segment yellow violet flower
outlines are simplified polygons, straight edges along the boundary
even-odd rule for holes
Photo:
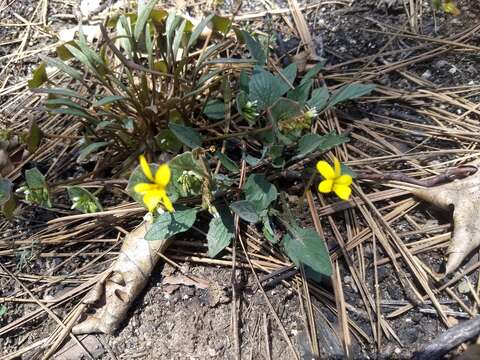
[[[352,183],[352,177],[346,174],[342,175],[341,172],[341,167],[340,163],[338,159],[334,158],[334,168],[327,162],[322,160],[317,162],[316,166],[318,171],[325,178],[320,183],[318,187],[319,192],[324,193],[329,193],[333,191],[340,199],[344,200],[348,200],[351,194],[351,190],[350,186]]]
[[[142,195],[143,195],[143,201],[150,212],[153,212],[160,202],[169,212],[173,212],[174,210],[173,206],[167,194],[166,190],[171,176],[171,172],[168,164],[161,164],[158,168],[154,176],[144,156],[142,154],[139,159],[141,168],[146,178],[152,182],[150,183],[139,183],[134,186],[134,191]]]

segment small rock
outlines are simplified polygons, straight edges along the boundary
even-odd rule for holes
[[[439,69],[448,65],[450,64],[447,61],[443,60],[439,60],[435,62],[434,67],[438,69]]]
[[[454,66],[453,66],[448,70],[449,72],[449,73],[453,75],[457,73],[458,70],[459,69]]]
[[[428,69],[420,76],[424,79],[428,79],[431,78],[432,74],[430,70]]]

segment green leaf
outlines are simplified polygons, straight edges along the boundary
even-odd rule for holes
[[[101,99],[94,102],[93,102],[92,106],[97,107],[103,106],[108,104],[127,99],[123,96],[113,95],[111,96],[105,96],[101,98]]]
[[[17,200],[16,196],[12,194],[12,195],[8,201],[3,204],[2,208],[2,212],[6,219],[10,220],[13,219],[15,209],[17,208]]]
[[[249,90],[249,83],[250,81],[248,73],[244,70],[243,69],[240,73],[239,82],[239,89],[245,93],[246,94],[248,94]]]
[[[252,37],[248,32],[242,30],[240,32],[252,57],[256,60],[258,65],[264,65],[266,62],[266,56],[262,46],[260,42]]]
[[[336,146],[340,145],[349,141],[350,139],[346,136],[337,134],[334,130],[331,132],[322,136],[319,144],[318,149],[324,152],[329,150]]]
[[[223,17],[216,15],[212,18],[213,30],[225,34],[228,32],[231,26],[231,20],[227,17]]]
[[[11,181],[7,179],[3,178],[0,178],[0,206],[3,206],[12,196],[12,189],[13,185]]]
[[[168,124],[169,128],[180,141],[187,146],[193,149],[202,146],[202,139],[200,135],[196,129],[171,122]]]
[[[81,73],[77,70],[64,63],[64,62],[57,59],[51,58],[47,56],[40,54],[39,55],[40,59],[41,59],[46,63],[51,65],[54,66],[74,79],[81,81],[83,80],[83,77]],[[73,45],[68,45],[71,46]]]
[[[65,44],[59,45],[61,46],[56,47],[56,51],[57,57],[64,61],[71,59],[73,56],[68,50],[65,46]],[[69,44],[75,46],[76,42],[73,40],[66,42]]]
[[[87,98],[86,98],[74,91],[66,88],[44,88],[42,89],[32,89],[33,92],[38,93],[45,93],[55,95],[59,95],[68,97],[72,97],[84,100],[89,102]]]
[[[169,187],[177,197],[189,197],[202,194],[202,184],[205,177],[210,176],[202,166],[199,160],[197,160],[191,152],[185,152],[174,157],[169,163],[171,170],[171,181]]]
[[[139,40],[141,35],[150,16],[150,14],[152,10],[158,1],[159,0],[150,0],[140,11],[137,21],[135,25],[134,34],[135,40]]]
[[[253,204],[246,200],[239,200],[241,201],[232,202],[234,203],[230,204],[230,209],[242,219],[250,223],[257,223],[260,219],[255,208]]]
[[[98,121],[96,118],[88,114],[84,109],[80,109],[77,107],[73,108],[59,108],[49,109],[49,113],[60,114],[76,116],[87,119],[88,120],[93,123],[97,123]]]
[[[263,227],[262,226],[262,231],[265,237],[269,242],[273,244],[278,243],[279,239],[272,227],[271,224],[269,217],[265,214],[264,216],[261,216]]]
[[[170,166],[172,170],[185,171],[191,171],[201,177],[207,176],[202,168],[194,157],[192,152],[185,152],[178,155],[173,158],[170,162]]]
[[[37,88],[47,81],[48,81],[48,77],[46,71],[46,63],[42,63],[33,71],[32,75],[32,79],[28,81],[28,86],[30,89],[35,88]]]
[[[91,154],[108,145],[110,143],[106,142],[96,142],[88,145],[80,151],[79,155],[77,159],[78,162],[82,162],[86,160],[89,156]]]
[[[116,24],[116,29],[119,45],[119,47],[123,48],[128,58],[133,58],[132,47],[132,41],[130,29],[130,18],[123,15],[119,17],[120,22],[119,20]]]
[[[172,213],[168,212],[165,212],[156,217],[155,221],[145,235],[145,240],[151,241],[158,240],[165,240],[179,233],[185,232],[192,227],[196,219],[197,209],[191,208],[177,207],[176,211]]]
[[[2,304],[0,304],[0,317],[1,317],[6,314],[7,310],[7,308]]]
[[[234,226],[233,219],[229,212],[225,211],[223,214],[221,213],[213,218],[210,223],[209,228],[207,235],[208,247],[208,256],[212,258],[216,256],[229,245],[234,237]]]
[[[194,29],[191,35],[187,44],[187,48],[189,48],[195,44],[205,28],[215,15],[211,14],[206,17],[202,19],[202,20]]]
[[[324,62],[320,62],[320,63],[315,64],[303,77],[300,83],[300,85],[302,85],[308,81],[312,79],[313,79],[324,66]]]
[[[432,0],[432,6],[436,9],[434,10],[440,11],[442,7],[442,0]]]
[[[160,9],[154,9],[151,11],[150,18],[155,24],[161,24],[166,17],[168,16],[168,12],[166,10]]]
[[[217,150],[216,155],[219,159],[222,165],[229,171],[233,173],[235,173],[239,172],[239,168],[235,162],[226,155],[223,153]]]
[[[44,177],[39,170],[36,167],[31,169],[27,169],[25,172],[25,176],[27,185],[30,189],[31,190],[36,190],[45,188],[47,186]]]
[[[295,80],[297,72],[297,65],[294,63],[292,63],[285,68],[281,70],[282,75],[288,80],[289,84],[286,85],[292,85]]]
[[[97,197],[89,192],[87,189],[77,186],[69,187],[68,186],[67,191],[70,199],[73,205],[72,208],[76,209],[84,213],[93,213],[103,211],[103,208],[100,203]]]
[[[176,16],[176,12],[173,8],[168,14],[165,25],[165,34],[167,42],[166,50],[167,54],[170,54],[171,50],[171,37],[178,24],[179,20],[180,22],[180,17]]]
[[[311,133],[304,135],[299,141],[297,151],[297,155],[292,159],[297,159],[302,158],[308,154],[316,150],[319,146],[321,142],[322,137],[320,135],[312,133]]]
[[[250,100],[258,102],[258,107],[260,110],[264,110],[272,105],[282,96],[288,91],[289,87],[285,82],[267,71],[257,68],[254,73],[249,83],[249,94]]]
[[[272,159],[276,159],[280,158],[283,154],[284,148],[286,148],[282,145],[273,145],[269,147],[268,154]]]
[[[303,107],[296,102],[292,100],[285,98],[280,98],[271,109],[271,113],[272,117],[277,123],[283,120],[289,120],[297,117],[303,114]]]
[[[170,129],[164,129],[159,131],[159,132],[155,138],[156,143],[158,147],[161,151],[169,151],[173,153],[178,153],[181,149],[183,145],[173,133]]]
[[[65,44],[65,46],[79,62],[89,69],[99,78],[101,78],[101,76],[94,65],[90,62],[89,57],[83,52],[74,46],[73,45]]]
[[[185,28],[187,23],[187,20],[183,20],[180,25],[175,31],[175,35],[173,43],[172,50],[173,58],[175,59],[177,58],[177,54],[180,47],[181,40],[184,35]]]
[[[329,254],[324,241],[314,229],[304,229],[294,226],[287,235],[283,236],[283,244],[286,253],[290,259],[294,262],[297,267],[304,266],[307,276],[319,282],[323,276],[332,276],[332,266],[330,261]]]
[[[67,98],[52,98],[54,99],[49,99],[44,102],[44,103],[49,109],[53,109],[58,108],[62,105],[68,107],[66,108],[71,108],[76,109],[80,111],[84,114],[88,115],[83,106],[79,104],[74,102],[71,100]]]
[[[278,193],[276,187],[266,179],[264,175],[260,174],[251,174],[248,178],[243,188],[245,195],[247,201],[252,204],[257,213],[259,213],[268,208],[271,203],[277,199]]]
[[[76,44],[81,49],[75,48],[77,47],[71,45],[65,44],[66,47],[74,56],[76,58],[86,66],[90,68],[97,78],[102,79],[106,74],[110,72],[109,67],[105,63],[100,55],[96,52],[91,49],[88,45],[86,39],[84,35],[82,26],[79,26],[79,40]]]
[[[28,190],[25,193],[25,199],[30,202],[38,204],[45,207],[51,208],[52,205],[50,199],[49,189],[44,177],[40,171],[36,168],[29,169],[25,171],[25,178]]]
[[[313,80],[310,80],[298,86],[294,89],[290,90],[287,94],[287,98],[298,102],[302,104],[304,104],[307,100],[309,96],[310,90],[313,84]]]
[[[43,134],[35,119],[31,121],[31,123],[26,143],[27,143],[27,149],[30,154],[34,153],[38,148],[42,139],[43,135]]]
[[[313,90],[311,98],[307,101],[307,105],[311,108],[315,108],[318,112],[324,109],[327,104],[329,96],[329,93],[327,87],[323,86],[325,87],[315,89]]]
[[[203,111],[204,114],[211,119],[216,120],[220,120],[224,118],[225,114],[225,105],[223,101],[219,99],[212,99],[214,100],[209,100],[206,104]]]
[[[297,150],[297,155],[292,158],[292,160],[300,159],[304,157],[308,154],[317,150],[327,151],[336,146],[340,145],[349,141],[349,138],[343,135],[338,135],[335,131],[323,136],[316,134],[309,133],[305,135],[300,139]]]
[[[332,107],[339,103],[347,100],[351,100],[359,97],[368,94],[374,90],[376,86],[372,84],[348,84],[335,91],[332,95],[328,103],[327,108]]]

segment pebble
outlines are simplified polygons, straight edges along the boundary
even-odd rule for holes
[[[428,79],[431,78],[432,74],[432,72],[428,69],[420,76],[424,79]]]
[[[445,66],[449,65],[449,63],[447,61],[443,60],[439,60],[435,62],[434,67],[438,69],[439,69]]]
[[[453,66],[448,70],[449,72],[449,73],[453,75],[457,73],[458,70],[459,69],[454,66]]]

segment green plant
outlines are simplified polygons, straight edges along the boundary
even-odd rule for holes
[[[50,194],[50,190],[44,176],[42,174],[37,168],[33,168],[25,171],[25,176],[26,184],[18,189],[17,192],[21,193],[25,196],[25,201],[44,207],[51,208],[52,206]]]
[[[198,96],[217,84],[220,71],[210,72],[208,63],[229,45],[229,40],[221,41],[198,52],[196,45],[208,24],[212,23],[214,32],[226,31],[231,23],[211,14],[194,26],[191,21],[175,13],[154,8],[157,1],[151,0],[136,13],[121,14],[109,20],[106,27],[102,25],[102,38],[97,49],[91,48],[80,27],[79,39],[65,44],[57,49],[58,58],[41,56],[43,61],[34,73],[29,85],[35,92],[47,94],[46,110],[52,114],[64,114],[73,116],[84,124],[85,134],[83,148],[79,158],[84,159],[92,153],[106,148],[122,158],[145,151],[152,153],[159,150],[175,152],[179,150],[179,142],[172,133],[176,133],[173,124],[179,127],[192,124],[204,103]],[[45,64],[55,67],[81,86],[77,90],[57,87],[54,79],[49,79],[45,70]]]
[[[78,160],[84,160],[96,151],[114,154],[111,166],[117,166],[125,158],[136,158],[143,153],[151,160],[160,152],[170,153],[170,160],[163,164],[148,163],[142,154],[140,164],[131,173],[127,189],[132,197],[153,215],[153,223],[144,238],[150,241],[164,240],[192,228],[200,213],[210,219],[207,237],[209,255],[215,257],[230,244],[235,235],[235,215],[250,226],[260,227],[265,237],[272,245],[281,247],[297,266],[304,266],[308,275],[316,279],[331,275],[331,268],[325,243],[315,230],[303,227],[296,221],[285,200],[287,194],[274,183],[281,171],[301,160],[309,163],[327,151],[348,141],[348,137],[334,132],[323,135],[311,132],[312,125],[321,119],[322,113],[345,102],[369,94],[375,85],[352,83],[337,87],[332,93],[325,83],[319,87],[316,78],[323,68],[322,62],[317,64],[304,74],[300,74],[294,63],[274,73],[269,65],[269,41],[261,41],[249,32],[232,26],[229,20],[210,15],[195,25],[183,16],[155,8],[156,1],[150,1],[136,13],[122,14],[110,19],[102,29],[102,38],[95,51],[87,43],[81,31],[78,39],[58,49],[59,58],[43,58],[45,63],[56,67],[81,86],[96,90],[85,95],[81,90],[57,88],[53,80],[48,78],[42,65],[37,69],[30,84],[34,91],[47,94],[46,107],[50,113],[71,115],[79,118],[84,126],[84,145]],[[85,212],[101,209],[100,204],[83,188],[74,197],[78,209]],[[229,56],[234,43],[245,44],[251,58]],[[213,30],[212,41],[196,46],[208,24]],[[256,168],[247,172],[245,184],[239,189],[241,170],[247,165]],[[337,164],[339,169],[329,181],[349,171],[344,165]],[[49,192],[45,182],[42,198],[38,195],[37,203],[47,201]],[[312,173],[308,167],[301,175],[311,178]],[[340,196],[346,200],[351,192],[342,191]],[[168,168],[168,179],[159,173]],[[231,38],[231,27],[235,34],[237,42]]]
[[[92,213],[96,212],[103,211],[103,208],[98,199],[95,195],[91,193],[87,190],[78,186],[74,186],[67,189],[68,194],[72,203],[71,209],[76,209],[84,213]]]

